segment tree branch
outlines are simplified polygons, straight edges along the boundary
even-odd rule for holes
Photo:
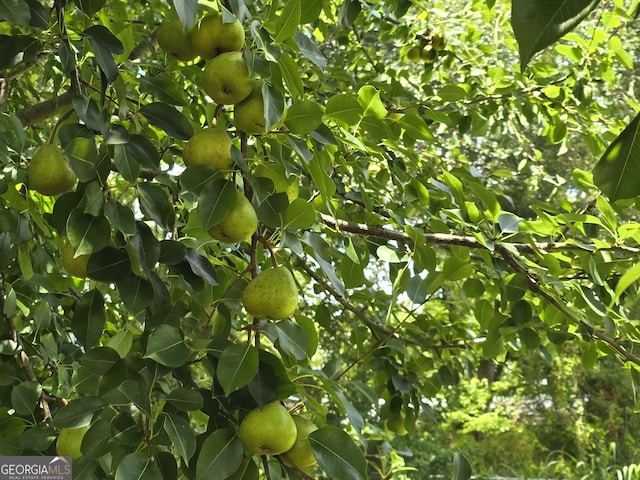
[[[630,255],[640,255],[640,248],[618,245],[614,245],[604,248],[589,244],[578,244],[566,242],[534,242],[530,244],[520,243],[512,243],[493,241],[494,248],[501,245],[510,247],[524,254],[535,254],[539,252],[562,251],[580,251],[591,253],[598,251],[614,251]],[[322,222],[336,230],[390,240],[394,240],[404,244],[413,244],[414,240],[411,236],[403,232],[384,227],[344,221],[325,214],[321,214]],[[430,244],[450,246],[464,246],[475,249],[488,249],[485,245],[474,237],[451,234],[425,233],[424,238]]]
[[[513,271],[525,275],[531,291],[548,302],[574,323],[585,329],[592,337],[604,342],[629,362],[640,365],[640,358],[630,352],[617,340],[600,331],[580,318],[563,303],[553,295],[546,291],[535,275],[520,263],[512,252],[516,251],[524,254],[532,254],[538,251],[567,250],[585,251],[591,253],[597,250],[613,250],[633,255],[640,253],[640,249],[631,247],[619,246],[612,246],[604,249],[598,248],[593,245],[580,245],[563,242],[538,242],[531,244],[493,242],[493,251],[501,256],[507,263]],[[413,244],[413,239],[405,233],[378,226],[373,226],[336,219],[322,213],[321,217],[323,222],[336,230],[390,240],[394,240],[404,244]],[[454,245],[487,250],[486,246],[473,237],[448,234],[442,234],[424,233],[427,243],[442,245]],[[315,273],[308,269],[307,273],[314,278]],[[335,298],[342,304],[340,297]]]

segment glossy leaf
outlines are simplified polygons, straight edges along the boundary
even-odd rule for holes
[[[231,430],[219,429],[210,434],[203,443],[196,464],[196,480],[208,480],[212,478],[223,480],[227,478],[237,471],[243,462],[244,456],[242,442]]]
[[[188,465],[190,460],[196,451],[196,439],[188,420],[178,415],[169,413],[164,415],[164,429],[168,435],[176,452],[184,461]]]
[[[106,322],[104,299],[102,295],[99,291],[94,289],[84,294],[75,309],[71,324],[73,332],[77,337],[81,344],[88,348],[97,345]]]
[[[321,124],[323,113],[321,108],[317,103],[310,101],[302,101],[293,104],[288,110],[285,124],[290,131],[295,134],[307,134],[314,130]]]
[[[130,453],[124,457],[117,467],[115,474],[115,480],[126,480],[134,478],[140,480],[163,480],[162,474],[156,462],[151,458],[143,453]]]
[[[634,197],[640,194],[639,174],[640,170],[640,141],[638,137],[640,130],[640,113],[629,124],[609,146],[593,169],[593,181],[603,193],[608,196],[611,201]]]
[[[256,348],[249,344],[233,344],[224,350],[219,360],[218,367],[218,380],[223,388],[227,397],[231,393],[248,384],[254,376],[258,373],[259,359],[258,352]]]
[[[362,452],[345,431],[335,426],[326,426],[311,433],[308,437],[314,454],[320,467],[328,475],[333,478],[338,478],[346,480],[363,480],[367,478],[366,464],[366,460]]]
[[[511,22],[519,47],[521,69],[525,68],[535,53],[539,52],[556,41],[574,28],[598,5],[599,0],[564,0],[553,2],[542,0],[512,0],[512,7]]]
[[[170,325],[162,325],[152,331],[147,344],[146,355],[163,365],[171,367],[177,367],[183,365],[189,357],[189,352],[185,343],[178,329]]]

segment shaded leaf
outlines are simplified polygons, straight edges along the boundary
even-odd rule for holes
[[[89,424],[94,413],[104,408],[105,404],[104,400],[98,397],[92,396],[82,396],[71,401],[60,409],[54,416],[54,425],[58,428],[77,428],[85,426]]]
[[[165,103],[156,102],[142,106],[139,111],[152,124],[160,128],[171,136],[181,140],[187,140],[193,135],[194,131],[193,127],[185,116],[176,108]]]
[[[512,0],[511,22],[519,47],[521,69],[525,68],[534,54],[542,50],[553,43],[578,25],[598,4],[600,0],[560,0],[556,1],[540,0]]]
[[[133,275],[131,268],[131,263],[126,250],[108,246],[96,253],[92,254],[87,265],[87,276],[97,281],[110,282],[116,282],[121,281]]]
[[[151,458],[143,453],[130,453],[121,460],[116,470],[115,476],[115,480],[129,480],[133,479],[140,480],[163,480],[163,477],[157,463]]]
[[[31,18],[31,12],[28,3],[23,0],[0,0],[0,18],[6,19],[11,23],[24,26],[29,25]]]
[[[81,344],[88,348],[97,344],[101,336],[106,320],[103,296],[98,290],[94,289],[83,295],[81,299],[77,304],[71,322],[72,329]]]
[[[459,450],[454,459],[454,471],[453,475],[452,480],[470,480],[472,472],[471,465],[467,459]]]

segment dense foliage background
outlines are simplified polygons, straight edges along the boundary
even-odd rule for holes
[[[60,429],[91,425],[74,466],[74,478],[246,478],[429,478],[429,474],[468,478],[469,473],[568,478],[637,478],[635,390],[640,366],[638,316],[638,208],[640,153],[636,92],[638,0],[477,0],[473,1],[255,0],[204,1],[0,0],[0,455],[53,454]],[[204,60],[180,62],[157,47],[155,32],[165,19],[179,17],[187,28],[212,9],[242,21],[246,34],[245,56],[254,75],[262,79],[268,134],[250,137],[235,128],[233,107],[215,105],[201,87]],[[285,467],[275,458],[248,457],[237,446],[236,427],[248,410],[277,399],[321,426],[312,444],[320,465],[303,471]],[[250,278],[274,262],[291,268],[299,286],[300,306],[293,318],[272,322],[248,317],[239,299]],[[226,127],[234,142],[235,172],[226,183],[213,168],[184,167],[181,151],[197,129],[214,123]],[[50,197],[29,189],[27,166],[36,148],[46,142],[63,147],[80,182],[73,191]],[[256,209],[261,227],[249,242],[225,245],[206,233],[212,218],[222,218],[229,209],[227,184],[243,189]],[[74,278],[60,265],[63,242],[70,242],[78,254],[91,254],[86,278]],[[385,428],[385,421],[401,418],[401,427]]]

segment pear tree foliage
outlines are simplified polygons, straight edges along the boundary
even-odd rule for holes
[[[640,167],[639,123],[632,82],[638,2],[507,0],[444,1],[288,0],[168,1],[10,0],[0,5],[0,455],[54,455],[61,431],[86,429],[74,467],[75,479],[333,478],[361,479],[394,473],[390,453],[395,435],[416,434],[426,401],[487,361],[502,362],[532,350],[549,359],[573,347],[588,368],[611,356],[638,382],[640,365],[637,318]],[[276,456],[248,454],[237,434],[246,414],[275,401],[314,423],[307,443],[317,463],[303,468]],[[47,143],[61,148],[77,182],[52,195],[34,190],[28,167],[36,151]],[[220,24],[245,33],[244,45],[208,59],[180,43],[212,11]],[[228,170],[182,160],[185,146],[198,131],[212,127],[225,132]],[[285,302],[287,308],[246,308],[242,297],[251,279],[273,268],[287,269],[285,299],[263,293],[252,302]],[[256,222],[239,238],[210,234],[228,218],[240,194],[244,207],[239,223]],[[472,462],[452,450],[457,479],[470,477]],[[241,86],[241,98],[220,105],[209,96],[234,92]],[[225,71],[223,84],[207,88],[202,82]],[[72,259],[82,259],[82,268],[64,268]],[[220,63],[221,54],[235,59],[235,66]],[[261,289],[284,284],[262,281]]]

